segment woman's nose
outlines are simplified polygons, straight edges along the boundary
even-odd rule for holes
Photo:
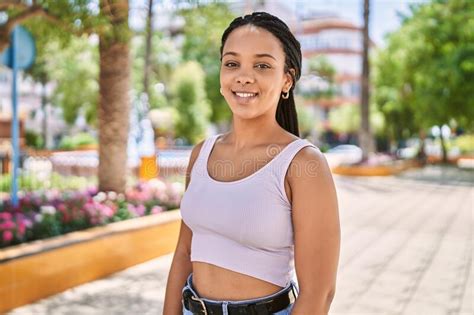
[[[236,82],[239,84],[245,85],[246,84],[250,84],[254,82],[254,77],[246,72],[242,71],[237,75],[236,80]]]

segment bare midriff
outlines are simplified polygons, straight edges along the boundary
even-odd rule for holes
[[[280,291],[282,287],[266,281],[262,280],[208,263],[195,261],[192,262],[193,268],[193,286],[197,293],[202,298],[223,301],[233,301],[253,299],[263,297]]]
[[[205,262],[192,261],[193,271],[193,286],[200,297],[213,300],[226,301],[233,301],[254,299],[270,295],[280,291],[282,287],[266,281]],[[208,162],[209,167],[208,172],[213,179],[224,182],[237,180],[249,176],[259,169],[253,169],[249,170],[242,167],[238,167],[242,163],[239,161],[233,161],[231,157],[227,156],[221,152],[221,144],[217,141],[209,158],[210,162]],[[220,161],[232,161],[232,165],[236,165],[237,169],[243,170],[237,178],[230,178],[218,172],[214,172],[213,159]],[[287,177],[285,177],[285,189],[288,198],[291,204],[291,188]],[[292,141],[298,139],[293,136],[285,141],[287,146]],[[269,159],[265,150],[260,161]],[[246,155],[242,153],[238,155],[240,159]],[[252,156],[259,156],[254,151]],[[280,148],[283,149],[284,145]]]

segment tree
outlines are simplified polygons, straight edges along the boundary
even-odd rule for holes
[[[99,33],[99,45],[100,63],[99,86],[100,95],[99,102],[99,165],[98,169],[99,179],[99,191],[107,191],[124,192],[126,183],[127,153],[127,141],[129,129],[129,123],[130,101],[129,97],[130,87],[130,74],[129,51],[130,31],[128,23],[128,0],[100,0],[100,11],[109,22],[110,30]]]
[[[298,120],[298,128],[300,132],[302,138],[304,138],[308,137],[311,133],[315,125],[315,121],[314,121],[312,112],[309,107],[304,104],[305,103],[301,101],[296,103],[296,108]]]
[[[47,85],[50,81],[50,77],[46,69],[45,61],[41,60],[42,61],[36,61],[34,65],[27,70],[26,73],[29,76],[36,82],[40,83],[42,88],[41,97],[42,95],[41,102],[41,108],[43,113],[42,130],[42,143],[39,147],[43,148],[48,146],[47,139],[47,114],[46,107],[48,100],[46,93],[46,89]]]
[[[47,36],[53,36],[67,40],[72,35],[95,34],[99,36],[100,73],[99,78],[99,109],[98,113],[99,123],[99,189],[103,191],[124,192],[126,181],[127,146],[129,103],[129,78],[130,74],[128,45],[130,36],[128,24],[128,0],[101,0],[98,8],[95,3],[88,0],[38,0],[34,1],[6,0],[0,4],[0,12],[6,13],[8,17],[7,22],[0,26],[0,51],[8,45],[9,34],[16,25],[39,16],[46,19],[38,20],[37,27],[42,28]],[[82,95],[78,88],[78,98]]]
[[[353,104],[344,104],[332,110],[329,114],[329,119],[331,127],[337,132],[346,133],[355,133],[359,130],[360,126],[360,111],[358,107]],[[376,134],[383,134],[385,122],[383,114],[379,112],[376,106],[372,105],[370,108],[370,121],[371,129],[373,129]]]
[[[410,15],[405,17],[400,29],[389,36],[387,48],[379,54],[377,59],[376,92],[376,102],[388,119],[394,116],[408,119],[399,119],[398,122],[408,130],[413,131],[429,128],[434,125],[441,126],[454,120],[458,126],[470,131],[474,131],[474,89],[474,50],[472,44],[474,40],[474,2],[467,0],[435,0],[427,4],[412,6]],[[446,146],[442,136],[443,160],[447,160]]]
[[[158,31],[153,31],[152,50],[153,52],[150,57],[150,74],[148,80],[149,87],[148,94],[151,108],[159,108],[169,106],[168,100],[170,97],[168,89],[172,74],[174,70],[181,62],[181,54],[173,41],[162,33]],[[132,56],[132,75],[133,89],[139,93],[145,92],[143,76],[145,65],[145,50],[146,42],[145,38],[142,34],[138,34],[132,38],[131,52]],[[163,90],[157,89],[160,86]]]
[[[87,122],[92,125],[96,125],[99,86],[98,85],[98,72],[99,70],[97,45],[91,43],[88,36],[70,38],[69,43],[66,47],[62,48],[60,43],[56,40],[52,40],[46,43],[43,47],[39,47],[39,51],[38,58],[43,61],[50,80],[56,82],[52,97],[52,103],[61,107],[63,111],[63,118],[69,125],[73,125],[81,108],[85,111]],[[80,95],[78,92],[78,87],[80,87]]]
[[[213,3],[205,5],[200,5],[191,9],[182,10],[180,14],[185,20],[184,34],[185,38],[182,50],[184,60],[194,60],[199,62],[202,66],[205,72],[205,89],[212,108],[212,114],[210,120],[213,122],[229,122],[231,117],[231,112],[219,91],[220,87],[219,75],[220,69],[220,54],[221,36],[227,26],[234,17],[226,4],[222,3]]]
[[[408,95],[403,92],[407,87],[406,82],[408,73],[402,67],[402,56],[397,53],[392,55],[394,52],[392,48],[388,48],[378,52],[374,64],[374,102],[385,118],[385,134],[391,143],[399,142],[419,132],[421,125],[416,122],[414,110],[411,104],[412,100]],[[392,37],[389,44],[390,47],[402,48],[406,41],[399,42]]]
[[[189,61],[179,66],[173,75],[171,86],[175,107],[179,113],[179,118],[175,128],[176,132],[176,136],[185,138],[189,142],[194,144],[205,136],[206,128],[209,122],[209,118],[211,113],[211,109],[206,97],[204,82],[205,74],[200,64],[194,61]]]
[[[72,1],[62,0],[35,0],[31,1],[25,0],[2,0],[0,3],[0,13],[6,14],[7,18],[6,22],[0,25],[0,52],[4,50],[9,44],[10,34],[16,25],[23,24],[37,17],[42,17],[41,22],[37,26],[43,29],[51,31],[56,35],[66,39],[72,34],[76,35],[91,34],[94,29],[101,29],[104,25],[103,20],[92,8],[90,1],[86,0],[76,0]]]
[[[364,0],[364,6],[363,15],[364,19],[363,34],[363,45],[362,66],[361,89],[360,107],[361,115],[359,135],[359,144],[363,152],[363,156],[362,161],[366,161],[370,153],[375,151],[375,143],[370,129],[369,114],[369,97],[370,99],[369,80],[370,71],[369,64],[369,18],[370,0]]]
[[[145,62],[144,66],[143,79],[144,92],[148,95],[150,94],[149,89],[150,84],[149,84],[151,73],[151,57],[152,53],[153,25],[154,17],[153,6],[154,0],[148,0],[148,5],[147,9],[148,13],[147,18],[145,36],[146,40],[145,51],[145,58],[144,62]]]

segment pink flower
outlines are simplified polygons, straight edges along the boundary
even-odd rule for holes
[[[0,215],[0,219],[4,218],[2,219],[6,220],[11,220],[12,217],[10,213],[6,212],[1,212]]]
[[[29,219],[26,219],[23,221],[25,225],[27,228],[31,228],[33,226],[33,222]]]
[[[135,215],[136,213],[135,206],[132,204],[128,203],[127,205],[127,209],[130,214]]]
[[[3,238],[4,242],[8,242],[12,240],[13,238],[13,233],[10,231],[4,231],[3,234]]]
[[[144,214],[146,209],[144,205],[140,204],[141,205],[138,205],[135,209],[138,216],[143,216]]]
[[[62,212],[65,212],[67,209],[65,204],[61,204],[57,206],[57,209]]]
[[[1,224],[0,225],[0,229],[5,229],[3,230],[11,229],[15,227],[15,225],[13,221],[7,221]]]
[[[22,235],[25,233],[26,227],[25,223],[22,221],[21,220],[18,224],[18,232],[21,236]]]
[[[160,206],[153,206],[151,210],[151,214],[157,214],[161,212],[163,212],[163,208]]]

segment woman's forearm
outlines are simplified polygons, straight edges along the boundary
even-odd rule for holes
[[[291,315],[305,315],[309,314],[316,315],[327,315],[329,311],[333,296],[332,294],[323,295],[319,298],[315,298],[314,294],[310,295],[310,294],[307,295],[300,293],[297,298],[291,312]]]
[[[182,315],[182,305],[181,301],[182,297],[182,290],[185,284],[187,278],[192,271],[192,264],[189,255],[183,253],[175,252],[171,266],[167,282],[164,305],[163,312],[164,315]]]

